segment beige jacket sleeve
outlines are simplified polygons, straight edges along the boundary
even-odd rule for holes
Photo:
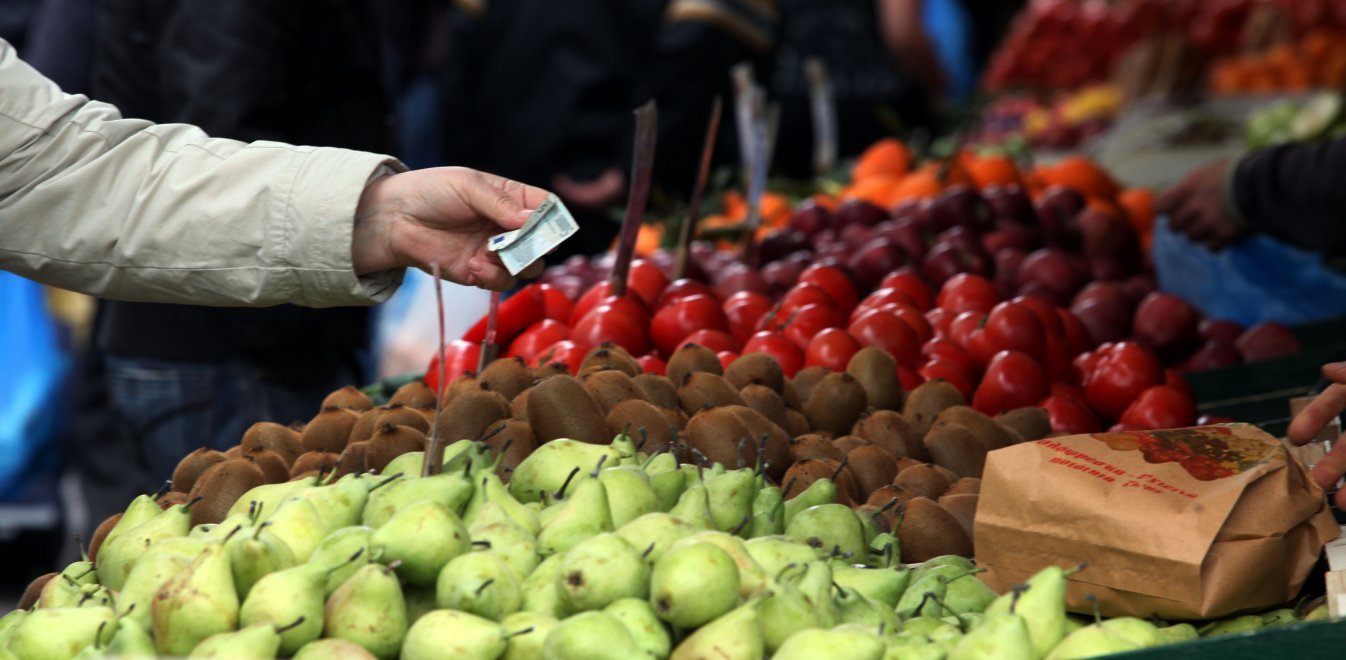
[[[142,301],[261,306],[290,302],[315,307],[369,304],[387,299],[401,282],[402,270],[357,278],[351,264],[351,244],[356,204],[367,182],[402,165],[388,156],[333,148],[300,147],[271,142],[244,143],[208,137],[197,127],[123,119],[114,107],[63,92],[22,61],[8,43],[0,39],[0,267],[41,282],[102,297]]]

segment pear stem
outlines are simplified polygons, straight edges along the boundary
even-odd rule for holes
[[[769,433],[763,433],[758,444],[755,471],[755,475],[760,477],[764,473],[767,466],[765,462],[766,447],[769,437]]]
[[[645,559],[651,554],[655,547],[657,543],[653,542],[642,552],[642,558]]]
[[[1085,595],[1086,600],[1088,600],[1092,606],[1096,625],[1097,624],[1102,622],[1101,608],[1097,598],[1094,594],[1090,593]]]
[[[223,540],[223,542],[227,542],[236,534],[243,529],[243,525],[239,524],[227,534]]]
[[[369,489],[371,492],[389,484],[403,476],[403,472],[398,472],[388,477]]]
[[[531,626],[517,631],[513,631],[506,634],[506,638],[510,638],[525,635],[534,632],[535,628]]]
[[[740,532],[750,524],[753,517],[749,514],[744,516],[740,522],[730,533],[731,535],[738,536]]]
[[[184,509],[189,511],[195,504],[205,499],[204,496],[198,496],[193,498],[183,505]]]
[[[477,540],[471,542],[471,546],[482,547],[488,549],[492,549],[492,543],[488,540]]]
[[[475,590],[474,595],[480,596],[482,592],[488,588],[494,583],[495,579],[491,578],[482,583],[479,587]]]
[[[135,609],[137,604],[132,602],[125,611],[120,614],[118,618],[123,617],[130,615]]]
[[[833,474],[831,480],[835,483],[839,477],[841,471],[847,467],[849,459],[849,455],[845,455],[842,459]]]
[[[498,435],[506,429],[507,425],[501,424],[489,432],[480,439],[479,442],[485,442]],[[501,449],[500,453],[504,453],[505,449],[510,441],[507,441],[505,446]]]
[[[568,487],[571,483],[575,476],[579,473],[580,469],[579,467],[574,467],[560,488],[555,494],[555,499],[564,499],[564,495]]]
[[[640,435],[641,439],[636,448],[637,452],[641,451],[648,442],[649,438],[646,427],[642,426],[637,429]]]
[[[737,447],[737,463],[736,468],[741,468],[745,466],[745,456],[746,446],[749,439],[746,435],[740,438]]]
[[[1089,566],[1088,562],[1084,562],[1070,569],[1064,570],[1064,577],[1070,577],[1084,570]]]
[[[340,566],[344,566],[352,563],[356,561],[361,557],[365,550],[365,548],[360,548],[353,554],[344,562]]]
[[[600,457],[594,469],[590,474],[591,477],[597,478],[604,464],[608,458],[608,454],[605,454]]]
[[[151,495],[151,498],[157,502],[162,496],[166,494],[171,486],[171,480],[165,480],[158,490]]]
[[[1019,584],[1012,587],[1011,594],[1011,601],[1009,609],[1010,614],[1016,613],[1017,602],[1020,598],[1030,587],[1026,584]]]
[[[83,541],[80,533],[73,534],[73,538],[79,549],[82,560],[87,561],[88,559],[88,555],[87,548]]]
[[[789,493],[794,487],[797,482],[797,476],[792,476],[782,490],[782,494]]]
[[[305,622],[305,617],[301,616],[286,626],[276,628],[275,631],[278,635],[284,633],[301,625]]]

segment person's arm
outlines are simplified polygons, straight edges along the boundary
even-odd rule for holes
[[[917,79],[933,101],[942,95],[947,85],[946,76],[924,27],[922,0],[879,0],[877,10],[880,36],[897,66]]]
[[[1227,180],[1228,193],[1238,214],[1252,231],[1261,231],[1299,247],[1336,256],[1346,253],[1346,137],[1312,144],[1286,144],[1252,153],[1238,161]]]

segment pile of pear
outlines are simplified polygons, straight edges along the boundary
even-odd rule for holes
[[[629,435],[603,445],[560,439],[543,444],[518,465],[508,486],[497,473],[502,454],[476,440],[449,445],[439,473],[423,477],[424,452],[403,453],[378,472],[327,473],[251,488],[216,523],[191,523],[197,499],[163,508],[153,495],[136,497],[102,541],[98,554],[32,583],[20,608],[0,618],[0,658],[186,657],[191,658],[676,658],[1077,658],[1196,638],[1190,623],[1164,627],[1131,617],[1091,623],[1065,613],[1066,569],[1047,568],[1010,594],[997,595],[979,579],[970,559],[939,556],[914,569],[900,563],[901,536],[877,529],[875,517],[836,502],[836,482],[821,478],[792,498],[766,480],[762,463],[743,468],[679,465],[672,452],[643,453]],[[1212,626],[1215,633],[1247,629],[1247,617]]]

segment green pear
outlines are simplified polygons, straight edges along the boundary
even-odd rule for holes
[[[483,507],[489,503],[501,508],[511,521],[534,537],[541,531],[541,526],[536,515],[513,496],[495,473],[491,471],[476,478],[477,486],[469,500],[463,519],[470,526],[476,522]]]
[[[903,592],[894,608],[898,616],[903,619],[922,616],[938,616],[944,613],[940,603],[947,593],[949,580],[944,574],[930,574],[916,580]]]
[[[650,484],[659,501],[658,510],[663,511],[671,509],[677,502],[686,486],[686,482],[678,468],[677,459],[672,453],[665,452],[656,455],[646,461],[643,468],[650,480]]]
[[[251,489],[238,498],[226,513],[226,520],[239,516],[245,516],[253,524],[260,524],[267,521],[278,509],[281,502],[297,492],[318,487],[318,477],[307,477],[302,479],[277,483],[262,484]]]
[[[158,505],[156,496],[142,494],[136,497],[123,512],[122,516],[105,537],[102,545],[106,548],[106,545],[133,528],[162,513],[162,508]],[[103,579],[100,572],[100,583]]]
[[[941,641],[947,639],[957,639],[963,637],[963,631],[958,626],[943,619],[930,616],[920,616],[909,619],[902,623],[901,631],[905,633],[913,633],[934,641]]]
[[[395,571],[404,582],[419,586],[434,585],[441,569],[453,558],[472,549],[468,531],[459,517],[438,501],[424,500],[409,505],[399,511],[372,535],[370,544],[381,561],[400,562]]]
[[[602,609],[622,598],[647,598],[649,593],[650,570],[640,552],[620,536],[612,533],[602,533],[582,541],[566,553],[557,578],[557,585],[562,601],[569,610],[575,612]]]
[[[687,487],[683,492],[676,505],[671,508],[667,513],[699,529],[717,529],[710,510],[709,497],[709,492],[704,483],[698,481]]]
[[[307,563],[324,565],[331,571],[327,576],[324,588],[324,597],[328,597],[363,565],[358,562],[353,562],[349,559],[358,552],[365,557],[373,557],[371,541],[375,529],[363,526],[354,526],[333,531],[323,538],[310,556]]]
[[[756,562],[770,575],[777,575],[788,566],[792,564],[803,564],[823,558],[826,554],[806,544],[787,537],[777,535],[772,536],[752,538],[745,541],[744,546]]]
[[[916,581],[924,577],[929,573],[939,570],[951,577],[973,571],[976,567],[973,561],[969,558],[957,555],[940,555],[924,562],[913,570],[912,580]]]
[[[1119,617],[1103,621],[1100,625],[1105,629],[1128,639],[1143,647],[1150,647],[1159,645],[1162,641],[1157,628],[1153,623],[1136,617]]]
[[[1096,622],[1093,618],[1078,614],[1067,614],[1065,625],[1065,630],[1067,635],[1075,631],[1091,625]]]
[[[767,595],[761,600],[758,609],[761,632],[766,651],[774,654],[786,639],[798,631],[818,627],[816,611],[813,605],[790,579],[783,576],[775,581]]]
[[[24,610],[14,609],[0,618],[0,648],[6,647],[14,631],[18,626],[28,615],[30,610]]]
[[[115,598],[113,594],[107,587],[96,584],[90,584],[81,587],[81,594],[78,600],[73,605],[77,607],[111,607],[115,609]]]
[[[900,559],[900,540],[891,532],[884,532],[878,534],[868,542],[868,547],[871,565],[876,567],[893,569],[902,567]]]
[[[548,634],[544,642],[542,657],[552,660],[628,660],[645,655],[620,620],[606,613],[594,610],[580,613],[560,621]]]
[[[935,645],[925,641],[912,641],[904,640],[889,643],[883,660],[944,660],[947,656],[947,651]]]
[[[871,600],[853,589],[842,587],[837,590],[834,600],[840,613],[840,621],[844,623],[859,624],[877,629],[892,630],[900,627],[900,622],[893,608],[877,601]]]
[[[215,543],[208,547],[190,564],[164,583],[156,594],[152,604],[152,626],[157,650],[164,655],[186,655],[201,641],[215,634],[235,630],[239,614],[239,603],[227,552],[222,544]]]
[[[1172,644],[1199,639],[1199,635],[1195,627],[1189,623],[1181,623],[1157,629],[1161,644]]]
[[[769,586],[770,578],[762,567],[750,555],[742,539],[727,533],[713,530],[705,530],[694,534],[678,542],[673,546],[702,542],[709,543],[722,549],[734,559],[740,579],[740,597],[746,601],[764,592]]]
[[[362,567],[327,600],[324,610],[323,636],[346,640],[358,644],[379,658],[396,658],[408,629],[408,623],[404,597],[395,573],[388,567],[374,562]]]
[[[436,586],[436,599],[439,607],[467,612],[498,621],[506,615],[519,610],[522,606],[523,598],[522,588],[513,570],[496,553],[489,551],[479,551],[460,555],[446,564],[439,574]]]
[[[275,658],[281,643],[280,630],[274,625],[269,623],[249,625],[237,631],[216,634],[204,640],[196,646],[188,657],[189,659],[202,658]]]
[[[785,511],[782,491],[778,487],[769,485],[758,489],[751,506],[752,518],[749,528],[748,538],[752,538],[780,534],[784,532]]]
[[[441,503],[456,515],[460,515],[475,489],[472,477],[461,470],[454,470],[427,477],[410,477],[404,476],[388,477],[370,490],[362,515],[362,524],[376,529],[384,524],[400,509],[415,502],[428,499]]]
[[[528,660],[542,657],[543,648],[547,635],[560,623],[556,618],[543,614],[520,611],[506,616],[501,624],[508,633],[507,647],[500,659],[505,660]]]
[[[590,470],[604,458],[609,465],[620,464],[621,455],[619,450],[609,445],[592,444],[568,439],[557,439],[543,444],[517,465],[511,476],[509,490],[518,501],[526,503],[540,500],[543,493],[550,494],[560,490],[575,469]]]
[[[307,643],[321,636],[324,626],[324,605],[326,581],[333,568],[327,564],[309,562],[265,575],[255,584],[242,604],[239,619],[242,626],[265,624],[272,626],[287,626],[298,619],[303,621],[298,625],[286,628],[279,638],[281,655],[291,655]]]
[[[334,530],[359,524],[369,496],[370,487],[377,482],[373,477],[359,473],[353,473],[343,476],[334,483],[307,489],[301,489],[289,495],[285,499],[307,499],[319,513],[326,529]]]
[[[722,549],[710,543],[692,543],[671,548],[655,564],[651,575],[650,600],[660,618],[679,628],[686,629],[696,628],[724,614],[737,605],[740,593],[740,580],[735,559]]]
[[[521,586],[524,595],[520,610],[553,617],[559,619],[564,618],[570,614],[561,597],[558,582],[561,567],[564,561],[564,555],[552,555],[541,562],[538,566],[523,582]]]
[[[268,520],[270,532],[289,546],[297,563],[306,562],[317,547],[330,531],[322,521],[322,517],[312,503],[305,499],[294,499],[281,502]]]
[[[379,476],[385,476],[398,475],[414,477],[422,474],[422,470],[424,463],[424,451],[412,451],[400,455],[390,460],[379,473]],[[451,459],[446,448],[445,456],[446,462]]]
[[[149,631],[145,626],[124,615],[116,622],[116,628],[103,651],[106,656],[118,658],[122,660],[152,660],[157,657],[155,646]]]
[[[267,529],[269,522],[258,526],[250,533],[237,533],[225,543],[233,573],[235,589],[241,598],[245,598],[251,589],[263,576],[294,566],[297,562],[289,545]]]
[[[144,628],[152,625],[152,605],[155,595],[166,582],[189,565],[193,560],[185,556],[169,552],[148,553],[136,563],[118,595],[118,606],[126,619],[132,620]]]
[[[1204,627],[1199,631],[1202,637],[1212,637],[1239,633],[1257,630],[1264,626],[1262,617],[1257,615],[1246,615],[1233,617],[1217,621]]]
[[[834,597],[834,582],[830,562],[818,560],[804,564],[804,571],[796,583],[799,589],[814,607],[819,626],[828,629],[840,622],[840,612]]]
[[[513,520],[498,502],[489,502],[479,510],[477,518],[469,529],[472,544],[492,550],[514,570],[517,578],[522,579],[533,572],[541,560],[538,551],[537,539]]]
[[[1293,624],[1299,622],[1299,618],[1296,614],[1294,609],[1288,608],[1282,608],[1262,614],[1263,623],[1264,627],[1276,627]]]
[[[620,527],[640,516],[661,510],[658,496],[651,484],[650,479],[640,467],[632,465],[604,468],[599,474],[598,479],[604,484],[608,499],[611,517],[614,527]]]
[[[11,633],[8,650],[18,657],[27,660],[63,659],[72,657],[82,649],[93,644],[106,644],[112,636],[116,627],[116,614],[111,607],[63,607],[33,610],[18,623]]]
[[[980,660],[993,657],[1002,658],[1030,658],[1036,656],[1028,627],[1023,616],[1016,613],[995,613],[987,616],[983,624],[962,637],[949,655],[949,660]]]
[[[438,608],[436,600],[436,591],[434,587],[421,587],[403,584],[403,589],[408,625],[412,624],[425,614]]]
[[[800,660],[827,657],[845,658],[859,660],[881,660],[886,651],[886,645],[874,634],[850,630],[806,629],[798,632],[787,639],[773,657],[774,660]]]
[[[1027,623],[1035,652],[1039,655],[1047,655],[1066,636],[1066,623],[1065,600],[1067,571],[1058,566],[1048,566],[1026,580],[1027,590],[1017,597],[1013,591],[999,597],[984,609],[985,614],[1006,613],[1012,611],[1024,617]]]
[[[294,655],[293,660],[376,660],[374,656],[358,644],[343,639],[319,639],[307,644]]]
[[[164,538],[185,536],[190,528],[191,511],[189,505],[173,505],[151,518],[117,536],[110,541],[105,540],[98,553],[97,569],[98,581],[114,591],[121,590],[134,564],[151,544]]]
[[[667,628],[648,601],[641,598],[626,598],[615,601],[604,608],[604,612],[620,621],[637,645],[652,658],[667,658],[671,649],[671,639]]]
[[[750,533],[754,499],[758,491],[755,472],[750,468],[742,468],[711,477],[705,481],[710,511],[715,528],[724,532],[737,533],[746,537]]]
[[[759,626],[759,616],[756,602],[750,602],[731,611],[702,626],[683,640],[671,653],[670,660],[692,660],[704,658],[721,658],[725,660],[758,660],[765,655],[765,645]]]
[[[851,588],[872,600],[886,604],[890,608],[894,608],[908,585],[911,575],[911,571],[904,569],[878,568],[867,568],[835,563],[833,563],[833,578],[839,586]]]
[[[836,502],[836,487],[831,479],[819,479],[808,485],[810,486],[792,498],[785,500],[784,522],[787,527],[792,519],[800,512],[811,507]]]
[[[253,528],[257,509],[255,504],[251,509],[230,515],[219,523],[204,523],[193,526],[188,532],[187,537],[206,542],[215,541],[222,541],[232,534],[244,532]]]
[[[1143,647],[1124,636],[1095,624],[1074,631],[1062,640],[1045,656],[1046,660],[1073,660],[1136,650]],[[1005,616],[1000,614],[988,615],[988,620],[992,616]]]
[[[573,492],[561,505],[561,509],[554,520],[544,527],[538,537],[539,548],[542,553],[549,554],[568,551],[584,539],[599,533],[612,531],[613,527],[606,489],[599,479],[585,479],[573,488]]]
[[[90,584],[90,579],[94,578],[92,566],[84,572],[73,572],[69,566],[63,571],[47,581],[40,591],[36,606],[42,608],[74,607],[79,605],[84,598],[85,593],[84,588]]]
[[[956,615],[984,612],[989,605],[997,598],[997,594],[976,575],[971,573],[952,578],[948,581],[943,601],[944,612]]]
[[[661,512],[651,512],[631,521],[617,529],[616,533],[644,553],[646,561],[652,565],[676,542],[696,532],[698,528],[670,514]]]
[[[787,522],[785,535],[828,551],[835,550],[846,556],[865,557],[867,553],[867,545],[860,519],[849,506],[836,503],[830,503],[811,507],[799,512]]]
[[[425,615],[408,629],[401,650],[401,660],[439,660],[443,658],[470,660],[489,660],[498,658],[506,651],[508,638],[505,628],[499,623],[464,612],[452,610],[435,610]]]

